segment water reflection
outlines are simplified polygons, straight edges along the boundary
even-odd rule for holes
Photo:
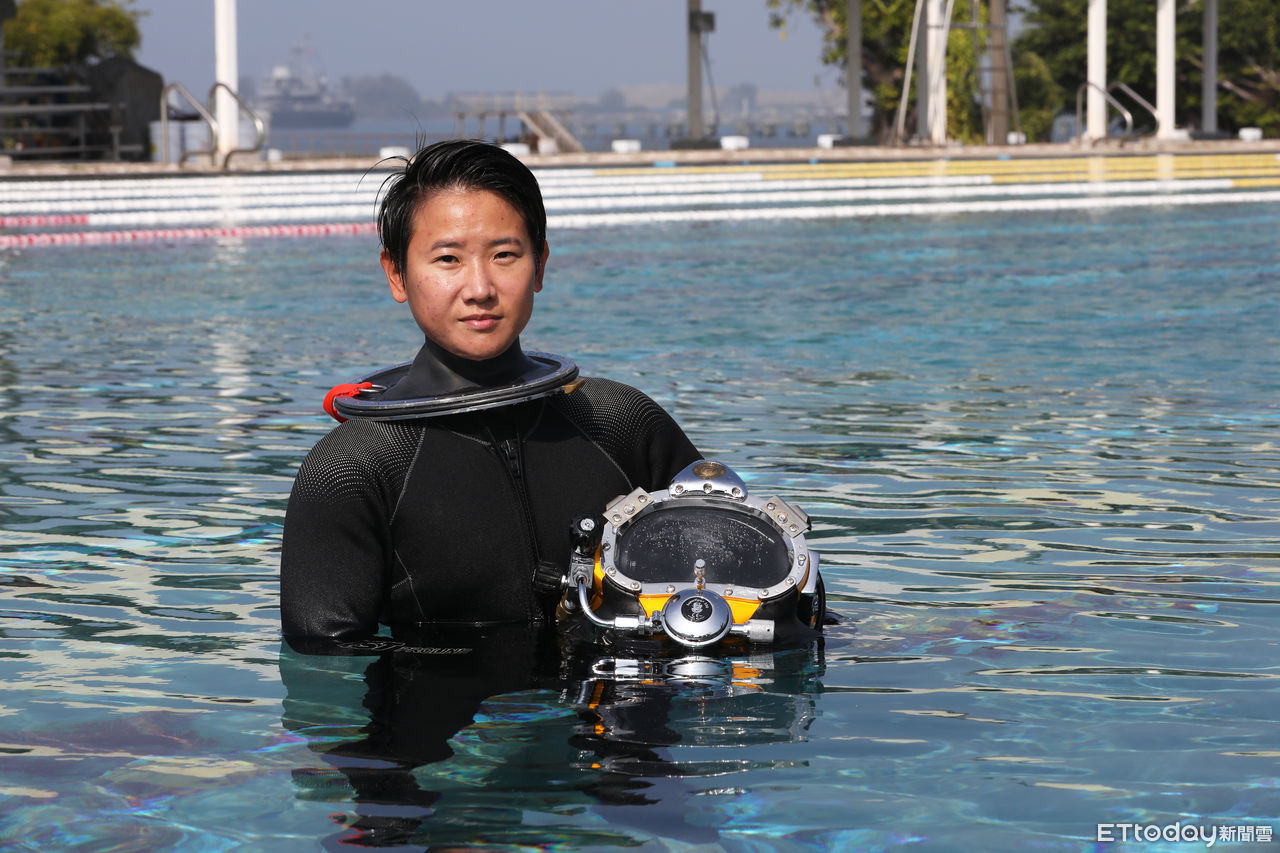
[[[407,642],[368,643],[342,650],[282,647],[279,668],[287,690],[282,721],[285,728],[303,737],[319,764],[296,768],[291,776],[299,799],[352,804],[351,811],[332,818],[341,825],[331,841],[367,846],[462,842],[502,830],[506,843],[545,843],[558,815],[590,810],[610,825],[595,841],[622,843],[630,837],[626,827],[646,832],[654,828],[654,808],[663,813],[663,836],[693,844],[715,841],[718,832],[698,819],[698,797],[743,793],[724,779],[749,771],[781,769],[807,762],[768,756],[768,745],[807,741],[825,668],[822,645],[717,658],[578,646],[520,627],[425,632]],[[521,806],[543,814],[543,823],[518,840]],[[582,819],[572,821],[573,838],[583,841]],[[500,791],[501,809],[491,800]]]
[[[703,449],[749,475],[751,490],[791,497],[813,517],[831,604],[850,619],[826,633],[824,654],[729,659],[731,670],[667,669],[615,650],[587,659],[514,660],[514,639],[473,667],[419,652],[323,657],[278,653],[278,525],[296,464],[330,426],[316,405],[334,379],[399,359],[418,331],[376,282],[376,242],[343,239],[109,248],[0,255],[0,686],[3,690],[2,842],[23,849],[315,849],[314,839],[406,837],[444,846],[680,849],[711,837],[728,849],[1082,850],[1096,820],[1280,822],[1275,666],[1280,578],[1276,358],[1279,207],[1249,210],[918,221],[910,241],[897,222],[678,228],[561,234],[529,343],[577,357],[584,372],[638,384],[675,413]],[[1177,275],[1146,276],[1142,254],[1176,258]]]

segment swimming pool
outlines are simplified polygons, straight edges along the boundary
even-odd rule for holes
[[[1098,841],[1173,826],[1231,832],[1216,848],[1258,849],[1280,821],[1276,677],[1280,499],[1277,203],[1129,209],[952,212],[807,221],[712,221],[553,230],[549,276],[525,344],[575,356],[584,371],[635,383],[669,407],[703,450],[732,464],[755,490],[781,493],[810,512],[834,609],[843,615],[820,650],[745,658],[664,673],[590,660],[541,676],[536,688],[493,695],[446,744],[442,732],[490,682],[411,660],[305,658],[280,651],[276,603],[279,527],[295,465],[330,425],[317,404],[330,384],[411,354],[417,329],[386,294],[369,234],[278,241],[237,238],[13,251],[0,254],[0,703],[0,838],[20,850],[309,850],[354,844],[485,849],[960,850],[1196,849],[1204,843]]]

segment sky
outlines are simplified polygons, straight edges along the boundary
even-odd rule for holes
[[[686,0],[300,0],[241,0],[237,8],[240,77],[260,78],[289,60],[291,48],[308,45],[318,70],[335,83],[344,77],[388,73],[407,79],[424,98],[438,99],[450,92],[552,92],[594,97],[616,86],[687,83]],[[785,38],[769,27],[765,0],[703,0],[703,10],[715,13],[717,25],[708,42],[712,74],[716,87],[750,83],[762,90],[810,91],[837,87],[839,70],[821,66],[821,30],[808,16],[793,16]],[[142,42],[137,61],[202,98],[214,81],[214,0],[134,0],[133,9],[147,13],[141,20]]]

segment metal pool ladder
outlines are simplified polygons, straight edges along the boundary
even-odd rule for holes
[[[188,157],[208,155],[212,166],[217,167],[217,140],[220,127],[212,112],[215,95],[220,88],[230,94],[240,108],[254,123],[256,130],[256,139],[253,147],[233,149],[226,154],[220,167],[226,170],[233,155],[244,153],[254,153],[263,149],[267,136],[265,123],[230,86],[221,82],[215,83],[210,89],[207,101],[208,107],[199,103],[181,83],[173,82],[163,88],[160,98],[162,147],[165,163],[170,162],[169,147],[168,95],[176,91],[197,113],[209,128],[210,148],[206,150],[185,151],[179,156],[178,165],[182,165]]]
[[[1118,81],[1114,82],[1105,90],[1097,84],[1087,81],[1079,86],[1077,91],[1076,104],[1076,131],[1078,140],[1083,140],[1085,132],[1082,125],[1083,111],[1083,95],[1087,89],[1092,88],[1100,92],[1108,103],[1118,111],[1124,117],[1126,128],[1123,137],[1133,136],[1134,123],[1132,113],[1121,104],[1111,93],[1117,89],[1125,93],[1145,109],[1158,123],[1158,116],[1156,108],[1124,82]]]

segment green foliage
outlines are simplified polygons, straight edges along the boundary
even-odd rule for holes
[[[1243,126],[1260,126],[1271,135],[1280,131],[1280,0],[1220,0],[1218,124],[1229,132]],[[1045,112],[1074,110],[1076,94],[1085,77],[1087,64],[1087,0],[1031,0],[1022,10],[1027,29],[1012,46],[1018,67],[1029,68],[1042,64],[1061,91],[1041,89],[1018,93],[1024,109]],[[1155,91],[1155,8],[1151,0],[1108,0],[1107,69],[1108,83],[1122,81],[1153,103]],[[1186,127],[1199,127],[1203,68],[1203,0],[1185,0],[1179,3],[1176,27],[1176,91],[1175,124]],[[1140,110],[1133,110],[1136,123],[1154,121]]]
[[[873,95],[872,135],[883,141],[891,136],[901,96],[915,6],[914,0],[863,0],[862,83]],[[966,142],[982,141],[981,108],[976,99],[974,43],[970,31],[953,29],[949,38],[947,60],[948,92],[948,136]],[[798,14],[809,14],[824,32],[822,59],[824,64],[844,67],[847,54],[847,0],[766,0],[771,26],[785,31],[788,17]],[[957,0],[953,13],[953,23],[971,21],[971,0]],[[912,73],[912,95],[908,101],[907,127],[915,127],[914,94],[918,75]]]
[[[1029,141],[1046,141],[1050,139],[1054,120],[1059,112],[1066,96],[1064,88],[1057,83],[1044,60],[1035,52],[1023,51],[1016,55],[1014,65],[1015,84],[1018,95],[1021,129]]]
[[[1219,126],[1233,131],[1244,126],[1260,127],[1270,136],[1280,135],[1280,0],[1233,0],[1221,4],[1219,26]],[[1198,85],[1188,94],[1198,116],[1200,106],[1200,90]],[[1201,53],[1197,50],[1192,58],[1197,82],[1202,72]],[[1197,22],[1203,16],[1196,14]]]
[[[1020,10],[1026,28],[1012,46],[1021,123],[1028,140],[1047,140],[1056,114],[1074,110],[1077,91],[1085,79],[1087,63],[1087,0],[1028,0]],[[1258,126],[1268,135],[1280,135],[1280,0],[1220,0],[1219,41],[1218,125],[1230,133],[1243,126]],[[882,140],[889,138],[900,97],[915,0],[863,0],[863,84],[873,93],[873,135]],[[1108,0],[1108,80],[1124,82],[1153,103],[1155,91],[1155,4],[1150,0]],[[1203,0],[1179,0],[1176,30],[1176,125],[1193,128],[1200,126],[1203,67]],[[953,30],[948,47],[948,135],[963,142],[981,139],[980,115],[974,92],[974,51],[970,34]],[[823,63],[843,67],[847,49],[846,0],[766,0],[771,26],[784,30],[789,16],[808,13],[824,31]],[[969,21],[968,0],[956,0],[953,22]],[[1134,108],[1135,122],[1153,127],[1153,118]],[[914,116],[908,113],[908,126],[914,126]]]
[[[1030,91],[1022,98],[1029,109],[1051,112],[1074,111],[1077,94],[1087,75],[1087,20],[1088,0],[1030,0],[1030,5],[1022,9],[1027,29],[1014,41],[1013,52],[1021,63],[1033,63],[1035,58],[1040,59],[1060,89],[1054,102],[1038,101]],[[1149,0],[1108,0],[1107,63],[1108,83],[1122,81],[1153,104],[1155,99],[1155,4]],[[1177,49],[1178,57],[1186,57],[1199,47],[1199,16],[1184,14],[1178,16]],[[1154,118],[1122,94],[1115,96],[1129,107],[1139,129],[1154,130]],[[1185,77],[1177,83],[1184,96],[1189,85]],[[1197,21],[1194,36],[1190,30],[1193,18]]]
[[[968,144],[981,143],[985,140],[980,95],[976,81],[977,66],[981,52],[975,52],[973,30],[954,29],[949,32],[947,54],[947,134],[949,138]],[[954,9],[953,23],[969,20],[970,0],[957,0]]]
[[[47,67],[82,64],[88,60],[118,56],[130,58],[142,39],[137,23],[143,13],[133,10],[131,0],[22,0],[18,3],[16,16],[4,23],[4,48],[18,53],[14,64],[29,67]]]

